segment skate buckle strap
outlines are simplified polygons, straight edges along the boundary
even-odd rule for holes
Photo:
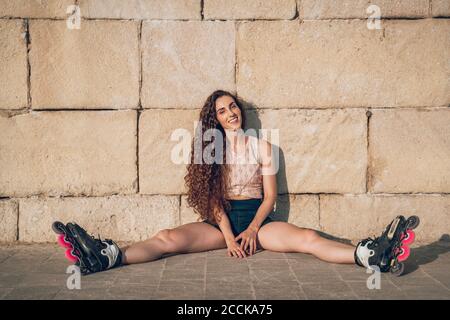
[[[394,236],[395,232],[397,229],[399,222],[400,222],[400,218],[398,216],[393,222],[390,227],[387,237],[389,238],[387,239],[392,239]]]
[[[373,240],[368,240],[360,244],[356,250],[356,255],[359,260],[363,266],[367,268],[371,268],[370,264],[369,263],[369,258],[371,258],[375,253],[373,249],[368,248],[368,244],[373,243]]]
[[[119,254],[119,250],[117,246],[113,244],[114,245],[111,245],[107,242],[106,241],[102,241],[102,243],[106,245],[106,248],[101,250],[101,252],[103,255],[108,257],[109,263],[107,269],[110,269],[115,263]]]

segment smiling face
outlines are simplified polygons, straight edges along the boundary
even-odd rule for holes
[[[225,130],[229,130],[234,131],[240,129],[242,124],[242,117],[240,109],[233,98],[229,96],[225,95],[217,99],[215,105],[216,111],[216,115],[217,119],[221,125]]]

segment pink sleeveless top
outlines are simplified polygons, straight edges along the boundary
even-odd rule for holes
[[[239,195],[251,198],[263,198],[263,185],[262,174],[275,174],[275,171],[271,168],[262,172],[261,158],[259,151],[259,139],[253,136],[245,135],[248,140],[244,148],[243,144],[237,144],[234,147],[238,149],[236,153],[230,145],[227,155],[227,165],[229,169],[229,174],[227,178],[227,191],[225,197],[235,196]]]

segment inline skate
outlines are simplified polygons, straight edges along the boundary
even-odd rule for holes
[[[413,216],[406,219],[404,216],[399,215],[388,225],[380,237],[374,239],[370,238],[365,239],[359,242],[355,251],[355,261],[358,265],[373,269],[373,266],[378,266],[381,272],[386,272],[390,271],[393,275],[400,276],[404,271],[404,263],[410,255],[410,245],[415,241],[415,234],[413,230],[419,225],[420,221],[419,217]]]
[[[87,234],[85,230],[76,223],[69,223],[65,225],[61,222],[57,221],[52,224],[52,228],[55,233],[58,234],[58,242],[62,247],[66,249],[65,255],[67,259],[79,267],[82,275],[98,272],[119,266],[122,264],[122,254],[119,248],[115,242],[109,239],[102,240],[93,236]]]

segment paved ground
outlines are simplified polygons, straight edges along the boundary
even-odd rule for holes
[[[66,284],[69,274],[65,273],[68,263],[63,256],[63,249],[55,245],[17,245],[0,247],[0,299],[221,299],[394,299],[450,299],[450,242],[438,242],[425,246],[413,248],[406,275],[397,278],[389,274],[381,274],[381,289],[368,290],[366,282],[369,276],[364,269],[356,266],[328,264],[308,255],[296,253],[278,253],[263,251],[249,258],[240,260],[226,256],[226,250],[221,250],[202,253],[171,256],[160,260],[144,264],[128,266],[88,276],[81,278],[81,290],[68,290]]]

